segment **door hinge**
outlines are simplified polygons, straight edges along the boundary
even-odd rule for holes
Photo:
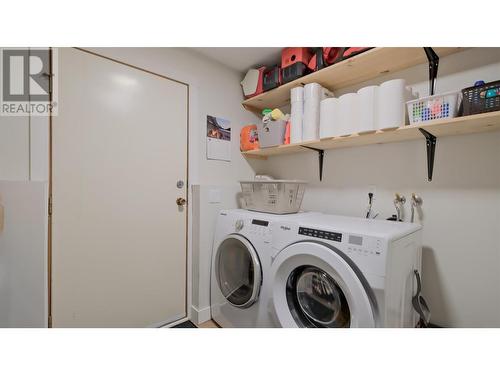
[[[52,196],[49,196],[48,207],[48,215],[51,216],[52,214]]]

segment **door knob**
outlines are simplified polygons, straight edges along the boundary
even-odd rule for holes
[[[176,203],[178,206],[182,206],[186,205],[187,202],[186,199],[185,199],[181,197],[180,197],[176,199]]]

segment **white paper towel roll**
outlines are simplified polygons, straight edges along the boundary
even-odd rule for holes
[[[298,143],[302,142],[303,128],[303,119],[304,101],[303,103],[304,95],[304,87],[296,87],[291,90],[291,115],[290,120],[291,124],[290,135],[290,143]]]
[[[410,99],[411,93],[406,87],[406,83],[404,79],[396,79],[382,83],[379,88],[377,102],[377,125],[378,129],[383,129],[401,126],[405,124],[406,112],[406,101]]]
[[[304,87],[300,86],[292,89],[291,90],[290,99],[291,103],[300,101],[301,103],[304,99]]]
[[[304,103],[303,128],[302,140],[305,141],[319,139],[320,111],[320,103],[322,99],[332,96],[334,94],[317,83],[311,83],[304,86]]]
[[[337,106],[338,102],[338,98],[328,98],[322,100],[320,104],[320,138],[332,137],[335,136],[335,129],[338,125],[336,122],[336,116],[338,112],[338,108]]]
[[[323,88],[320,84],[316,83],[309,83],[304,86],[304,101],[306,101],[315,98],[320,98],[323,93]]]
[[[359,132],[359,121],[358,98],[356,93],[349,93],[339,97],[337,106],[338,110],[338,120],[337,118],[338,127],[336,127],[334,132],[335,136],[341,136],[348,135]]]
[[[357,91],[358,100],[359,116],[359,127],[358,132],[363,132],[370,131],[378,129],[377,122],[377,107],[378,86],[367,86]]]

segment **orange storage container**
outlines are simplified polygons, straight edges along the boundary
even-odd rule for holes
[[[260,148],[259,143],[257,129],[257,125],[247,125],[242,128],[240,134],[240,150],[243,151],[255,150]]]

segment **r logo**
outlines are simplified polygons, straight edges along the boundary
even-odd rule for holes
[[[49,78],[50,66],[50,59],[49,50],[8,49],[4,49],[2,55],[2,64],[3,102],[10,102],[32,101],[41,102],[48,102],[50,99],[50,82]]]

